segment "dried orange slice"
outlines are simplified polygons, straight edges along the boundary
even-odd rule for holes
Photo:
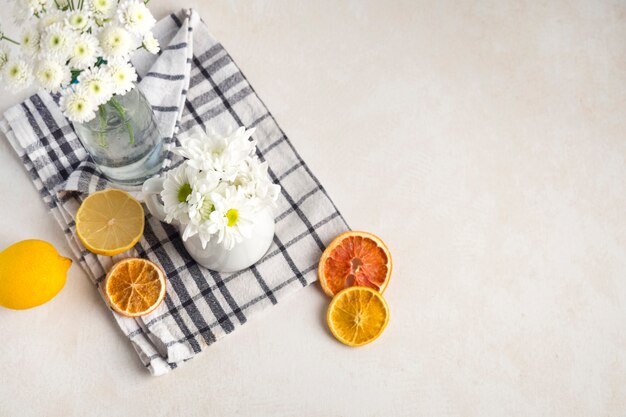
[[[329,306],[327,313],[327,323],[332,333],[340,342],[353,347],[361,346],[371,342],[380,336],[389,321],[389,309],[385,300],[379,292],[368,287],[354,286],[343,290],[334,297]]]
[[[140,203],[126,192],[115,189],[108,189],[90,194],[82,203],[76,215],[76,229],[78,237],[87,249],[94,253],[107,256],[112,256],[132,248],[141,238],[144,228],[144,212]]]
[[[165,297],[166,287],[165,273],[158,266],[149,260],[137,258],[129,258],[116,263],[111,269],[107,275],[105,283],[105,293],[112,308],[119,313],[128,317],[135,317],[145,315],[156,309]]]
[[[369,287],[383,293],[387,286],[392,272],[392,260],[390,252],[383,241],[372,233],[353,231],[349,231],[338,236],[328,245],[321,257],[318,268],[318,276],[324,292],[329,296],[333,296],[343,289],[355,285]]]

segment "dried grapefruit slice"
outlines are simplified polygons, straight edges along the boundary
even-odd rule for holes
[[[332,297],[340,291],[351,286],[365,286],[383,293],[388,284],[392,269],[392,260],[390,252],[382,240],[371,233],[355,231],[349,231],[338,236],[328,245],[321,257],[318,268],[318,274],[320,282],[325,293]]]
[[[118,262],[111,269],[107,275],[104,289],[109,303],[114,310],[127,317],[136,317],[145,315],[155,310],[164,299],[166,291],[166,284],[165,275],[161,268],[149,260],[138,258],[129,258]]]

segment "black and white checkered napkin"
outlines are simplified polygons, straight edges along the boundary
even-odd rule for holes
[[[220,274],[200,267],[187,254],[176,229],[147,214],[144,236],[134,249],[112,258],[95,255],[87,251],[76,238],[74,216],[83,198],[89,193],[111,186],[88,158],[71,125],[59,110],[54,98],[46,94],[39,94],[8,110],[0,121],[0,126],[24,164],[43,200],[64,231],[76,258],[98,288],[110,266],[122,257],[139,256],[147,258],[162,266],[168,278],[166,299],[156,311],[142,318],[132,319],[113,314],[123,332],[130,340],[144,365],[155,375],[163,374],[246,322],[254,314],[274,304],[287,295],[315,281],[317,261],[326,243],[348,227],[324,189],[301,158],[227,52],[208,32],[207,28],[194,11],[186,10],[159,21],[154,32],[161,43],[162,51],[157,57],[142,52],[134,61],[141,78],[140,87],[153,107],[162,132],[171,147],[175,133],[185,131],[198,124],[222,129],[232,126],[256,127],[254,138],[258,143],[258,156],[269,163],[270,177],[283,188],[276,211],[276,236],[267,255],[251,268],[232,274]],[[165,160],[165,170],[181,162],[171,152]]]

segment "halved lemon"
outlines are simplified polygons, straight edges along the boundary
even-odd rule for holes
[[[327,323],[333,335],[341,342],[349,346],[356,347],[364,345],[371,342],[380,336],[388,323],[390,314],[388,306],[382,295],[377,291],[368,287],[355,286],[344,289],[332,299],[327,311]]]
[[[87,249],[94,253],[107,256],[112,256],[132,248],[141,238],[144,228],[144,212],[140,203],[126,192],[115,189],[107,189],[89,195],[82,203],[76,215],[76,228],[78,237]]]
[[[371,233],[355,231],[350,231],[339,235],[329,244],[322,254],[318,268],[318,276],[324,292],[331,297],[345,288],[353,286],[366,286],[383,293],[389,282],[392,270],[392,260],[390,252],[384,242],[379,238]]]
[[[166,291],[166,282],[165,275],[161,268],[149,260],[138,258],[129,258],[116,263],[108,273],[105,282],[105,293],[111,307],[120,314],[129,317],[143,316],[155,310],[164,299]]]

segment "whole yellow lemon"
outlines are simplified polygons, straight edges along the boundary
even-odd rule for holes
[[[0,253],[0,305],[12,309],[28,309],[42,304],[53,298],[63,287],[66,281],[66,274],[72,262],[69,258],[62,257],[50,243],[39,240],[25,240],[14,244]]]

